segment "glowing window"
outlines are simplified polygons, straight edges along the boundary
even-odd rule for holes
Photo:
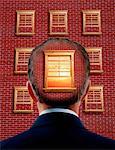
[[[34,33],[34,21],[35,11],[31,10],[21,10],[17,11],[17,21],[16,34],[19,35],[33,35]]]
[[[100,14],[100,10],[84,10],[83,13],[83,34],[89,35],[87,34],[92,35],[101,34],[101,21]]]
[[[85,98],[85,111],[88,112],[92,111],[93,112],[100,112],[104,111],[103,95],[103,86],[91,86],[89,89],[88,93]]]
[[[102,65],[102,48],[86,48],[87,51],[89,56],[90,62],[90,72],[93,73],[102,73],[103,72]]]
[[[68,91],[68,92],[75,89],[74,86],[74,51],[59,51],[55,50],[57,51],[45,51],[45,82],[45,86],[44,90],[47,91],[65,91],[63,92]]]
[[[28,62],[31,52],[33,48],[16,48],[15,51],[15,73],[18,74],[18,73],[21,74],[26,74],[28,69],[27,70],[28,66]]]
[[[67,32],[68,29],[67,28],[67,11],[65,10],[57,10],[59,11],[55,10],[53,11],[52,9],[50,12],[50,34],[54,35],[52,34],[59,34],[57,35],[62,34],[67,34],[68,30]]]
[[[33,110],[33,101],[28,92],[28,91],[27,87],[23,86],[19,87],[15,87],[14,92],[14,112],[17,113],[31,113]]]

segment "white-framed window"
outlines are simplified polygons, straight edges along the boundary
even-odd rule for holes
[[[48,34],[53,35],[63,35],[68,34],[68,23],[67,12],[69,11],[65,10],[50,10],[49,14],[50,12],[50,33]]]
[[[33,101],[30,95],[29,94],[28,90],[26,86],[18,86],[14,87],[14,113],[32,113],[33,111]]]
[[[16,31],[16,35],[31,35],[35,34],[35,11],[33,10],[17,10],[16,13],[17,11],[17,16]]]
[[[28,62],[31,52],[33,48],[16,48],[15,51],[15,73],[18,74],[27,74],[28,66]]]
[[[90,72],[93,73],[102,73],[103,72],[102,65],[102,48],[100,47],[90,47],[85,49],[87,50],[89,56],[90,62]]]
[[[101,21],[100,10],[85,10],[81,11],[83,12],[83,34],[86,35],[97,35],[101,34]]]
[[[89,90],[85,98],[85,111],[88,112],[103,112],[104,111],[104,107],[103,94],[103,86],[90,86]]]

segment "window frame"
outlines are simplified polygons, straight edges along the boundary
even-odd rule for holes
[[[82,11],[83,15],[83,35],[98,35],[102,34],[101,29],[101,13],[100,15],[101,10],[84,10]],[[86,15],[89,14],[98,14],[97,18],[98,16],[98,26],[97,26],[99,29],[100,30],[96,32],[94,31],[95,32],[91,31],[86,31]]]
[[[76,89],[74,86],[74,54],[75,50],[69,50],[65,51],[57,50],[46,50],[48,51],[44,51],[45,57],[45,71],[44,82],[44,86],[43,90],[46,92],[72,92],[73,90],[77,90]],[[63,88],[61,87],[49,88],[47,82],[48,84],[48,78],[47,80],[48,76],[48,65],[47,67],[48,60],[48,56],[59,56],[57,57],[62,56],[70,56],[71,58],[71,65],[70,63],[71,67],[71,71],[70,69],[71,73],[71,87]]]
[[[50,25],[49,30],[50,30],[49,34],[52,35],[67,35],[68,33],[68,10],[51,10],[49,11],[50,15]],[[65,32],[54,32],[52,31],[53,25],[53,15],[56,15],[54,14],[59,15],[64,14],[65,26],[64,25],[65,29]],[[63,27],[58,27],[61,28]],[[58,17],[58,19],[59,19],[59,18]],[[55,28],[56,28],[56,27],[55,26]]]
[[[17,74],[27,74],[28,69],[27,71],[19,70],[19,72],[17,68],[18,66],[18,61],[19,53],[22,52],[27,53],[25,52],[30,52],[30,56],[31,54],[32,49],[33,51],[33,47],[31,48],[15,48],[15,68],[14,73]],[[24,64],[27,65],[29,64]]]
[[[15,86],[14,89],[14,107],[13,112],[16,113],[32,113],[33,111],[33,100],[30,95],[30,100],[29,98],[30,102],[26,103],[25,101],[25,105],[28,104],[30,104],[31,108],[32,109],[25,110],[27,109],[16,109],[16,107],[19,103],[20,104],[24,105],[24,102],[17,102],[17,97],[18,93],[17,95],[18,91],[27,91],[29,95],[29,93],[28,90],[26,86]]]
[[[88,92],[84,99],[85,103],[85,110],[83,111],[88,112],[103,112],[104,110],[104,104],[103,91],[103,85],[96,85],[98,86],[94,85],[92,87],[92,84],[89,88]],[[93,93],[95,90],[101,90],[100,95],[101,99],[100,102],[96,102],[94,101],[93,103],[93,99],[91,102],[88,102],[88,94],[92,89]],[[90,104],[101,104],[101,108],[94,108],[96,109],[92,108],[87,108],[88,106],[87,105]],[[94,95],[93,96],[94,98]]]
[[[100,69],[91,70],[90,68],[90,73],[93,73],[91,74],[96,73],[103,73],[102,59],[102,47],[87,47],[86,50],[87,51],[89,56],[89,60],[90,60],[90,56],[89,52],[93,52],[91,53],[95,52],[94,53],[99,51],[99,64],[96,65],[97,67],[98,65]],[[95,62],[91,63],[90,61],[90,67],[92,65],[93,66],[94,65],[95,67]]]
[[[27,36],[31,36],[35,34],[35,10],[17,10],[16,13],[17,13],[17,17],[16,28],[16,35],[21,36],[19,35]],[[32,24],[31,29],[32,27],[32,32],[19,32],[20,25],[19,27],[20,19],[20,15],[23,15],[21,14],[28,15],[32,15]],[[25,27],[26,29],[26,26]]]

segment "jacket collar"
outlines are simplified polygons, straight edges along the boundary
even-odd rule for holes
[[[61,108],[49,108],[47,109],[46,109],[39,114],[39,116],[47,113],[58,112],[60,112],[72,114],[78,117],[78,115],[73,111],[69,109]]]
[[[79,128],[84,128],[83,124],[82,123],[79,118],[79,117],[76,116],[72,114],[61,112],[50,112],[52,113],[47,113],[39,116],[36,120],[32,127],[31,128],[39,127],[41,126],[54,125],[52,124],[62,125],[64,124],[71,125],[75,126]]]

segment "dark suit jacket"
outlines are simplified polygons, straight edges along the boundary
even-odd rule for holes
[[[9,139],[2,142],[2,149],[18,149],[16,148],[23,149],[42,149],[42,148],[46,149],[50,148],[49,149],[53,148],[54,149],[60,149],[58,148],[65,149],[63,148],[70,149],[90,149],[88,148],[95,149],[103,149],[107,148],[110,149],[114,149],[115,147],[115,141],[101,136],[91,132],[84,128],[79,118],[71,114],[58,112],[52,112],[54,113],[50,113],[39,116],[34,125],[28,130],[14,137]]]

